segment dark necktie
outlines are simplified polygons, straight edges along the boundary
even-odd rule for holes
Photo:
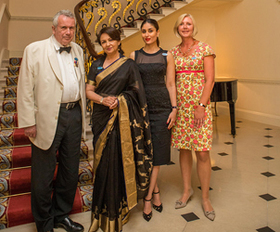
[[[59,52],[62,53],[63,51],[67,51],[65,52],[70,53],[71,49],[70,45],[69,47],[60,47]]]

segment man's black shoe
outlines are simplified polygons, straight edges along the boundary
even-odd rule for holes
[[[62,221],[55,223],[54,227],[57,228],[62,228],[66,230],[68,232],[82,232],[84,231],[84,227],[80,224],[72,221],[69,217],[67,217],[62,220]]]

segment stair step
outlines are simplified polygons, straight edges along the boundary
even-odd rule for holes
[[[124,28],[126,27],[122,28],[121,30],[124,36],[125,35],[127,37],[134,34],[138,32],[140,30],[137,28]]]
[[[139,29],[141,28],[141,23],[142,25],[143,20],[136,20],[134,23],[135,27]]]
[[[9,64],[9,59],[3,59],[2,62],[2,67],[7,67]]]
[[[2,170],[15,168],[26,167],[31,166],[31,148],[30,144],[26,144],[28,145],[1,149],[0,150],[0,171]],[[89,149],[86,142],[82,141],[81,140],[80,153],[80,160],[88,160],[89,158]]]
[[[166,16],[162,14],[148,14],[148,16],[147,14],[148,18],[154,19],[154,20],[158,21]]]
[[[0,81],[1,83],[3,79],[4,81],[4,78],[7,74],[8,69],[6,68],[0,68]]]
[[[165,16],[165,17],[172,13],[176,11],[176,9],[171,7],[162,7],[159,9],[161,14]]]
[[[0,193],[0,195],[5,195],[5,196],[21,194],[26,193],[31,191],[31,167],[28,167],[24,168],[14,169],[4,170],[0,171],[0,182],[2,187]],[[84,160],[79,163],[79,180],[78,184],[79,186],[84,185],[93,184],[92,180],[93,180],[92,168],[88,161]],[[57,167],[54,176],[54,181],[57,174]]]
[[[26,146],[22,147],[18,147],[9,149],[1,149],[0,152],[1,161],[0,166],[1,170],[15,168],[30,166],[31,164],[31,146]]]
[[[1,197],[0,206],[2,210],[1,211],[0,219],[1,229],[4,229],[10,227],[16,226],[33,222],[34,220],[31,209],[31,197],[30,193],[27,194],[9,197]],[[91,204],[93,185],[91,184],[89,185],[81,186],[77,188],[73,206],[70,214],[72,214],[89,211],[91,210]]]
[[[26,145],[30,144],[29,138],[28,137],[24,135],[24,129],[15,129],[11,130],[4,130],[0,131],[0,148],[6,148],[16,146]]]
[[[172,1],[171,4],[172,7],[178,10],[179,9],[187,5],[189,3],[185,1]]]

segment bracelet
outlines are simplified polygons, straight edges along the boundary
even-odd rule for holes
[[[100,104],[104,103],[103,102],[103,98],[104,100],[103,96],[100,101]]]
[[[177,106],[173,106],[170,108],[174,109],[177,109]]]
[[[204,107],[205,109],[206,106],[202,103],[198,102],[200,103],[197,105]]]

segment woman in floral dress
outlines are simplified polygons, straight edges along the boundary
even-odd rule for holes
[[[194,150],[197,158],[197,170],[202,192],[202,206],[205,216],[209,219],[213,221],[215,217],[215,213],[213,208],[209,199],[209,191],[211,171],[211,165],[209,152],[212,145],[212,120],[210,100],[210,95],[214,85],[214,61],[215,55],[212,49],[208,44],[193,39],[197,32],[197,28],[194,18],[189,14],[183,14],[178,19],[174,27],[174,33],[183,40],[182,42],[171,50],[175,60],[176,72],[177,100],[178,111],[176,121],[172,131],[172,146],[180,150],[180,164],[184,187],[183,193],[180,199],[176,201],[175,208],[177,209],[185,207],[193,192],[191,185],[192,157],[192,150]]]

